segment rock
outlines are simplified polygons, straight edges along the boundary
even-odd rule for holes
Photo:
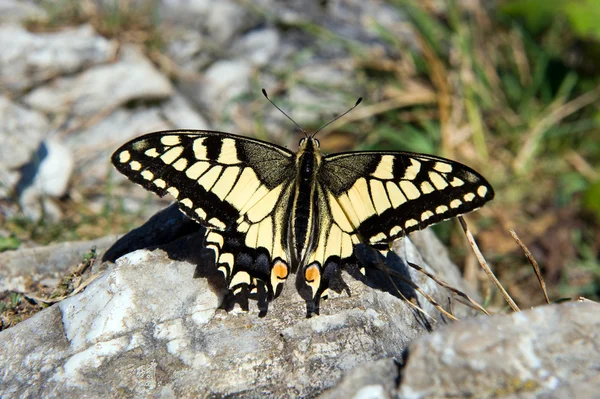
[[[171,124],[173,129],[184,129],[205,130],[209,128],[208,122],[206,120],[198,111],[194,110],[188,100],[179,93],[175,93],[170,99],[161,104],[162,116]]]
[[[185,0],[171,0],[161,2],[159,10],[162,22],[167,25],[182,25],[190,29],[202,32],[206,35],[206,41],[216,48],[225,49],[237,34],[256,24],[258,20],[250,11],[249,7],[243,7],[232,0],[197,0],[192,2]]]
[[[18,168],[30,161],[43,140],[50,131],[50,126],[46,117],[40,113],[21,106],[4,96],[0,95],[0,143],[0,182],[0,197],[5,199],[13,196],[20,177]],[[3,211],[5,216],[8,216],[6,207]]]
[[[249,61],[252,65],[261,67],[266,66],[269,62],[276,54],[280,45],[280,40],[279,33],[276,29],[269,28],[251,31],[238,40],[233,47],[232,54],[236,55],[239,58]]]
[[[171,205],[163,209],[154,215],[143,225],[131,231],[113,244],[102,257],[103,261],[114,262],[122,256],[140,249],[156,247],[162,244],[173,242],[179,238],[190,234],[197,233],[203,234],[204,230],[199,224],[190,219],[183,213],[179,209],[177,203],[172,203]]]
[[[73,157],[69,148],[57,139],[47,139],[42,142],[30,162],[20,168],[21,175],[15,189],[19,195],[19,199],[24,215],[33,220],[39,220],[42,216],[46,216],[51,220],[59,220],[61,211],[50,201],[40,201],[49,198],[58,198],[66,194],[68,185],[74,166]]]
[[[115,150],[127,141],[143,134],[157,131],[175,129],[205,129],[209,127],[202,115],[192,108],[188,101],[178,93],[167,100],[150,106],[140,106],[126,109],[120,108],[104,118],[94,125],[70,132],[66,139],[66,143],[75,155],[75,173],[78,184],[75,190],[82,191],[107,184],[118,185],[129,181],[122,175],[115,172],[110,162],[110,157]],[[166,203],[153,201],[151,206],[147,205],[148,192],[127,182],[126,190],[117,188],[112,194],[122,198],[124,211],[137,213],[143,210],[143,215],[149,216],[158,210],[156,207],[163,207]],[[103,195],[89,199],[87,205],[89,209],[100,211],[106,204],[106,199]]]
[[[107,248],[115,242],[118,236],[112,235],[94,240],[70,242],[30,248],[21,248],[0,253],[0,291],[9,290],[26,292],[26,282],[31,280],[38,281],[55,278],[64,274],[72,267],[82,261],[85,254],[89,253],[93,247],[97,247],[98,258],[102,257]]]
[[[406,28],[407,20],[400,7],[376,0],[350,0],[342,2],[305,2],[293,0],[282,1],[278,0],[256,0],[255,6],[270,12],[270,17],[285,25],[298,26],[308,23],[317,25],[348,40],[355,41],[354,45],[360,43],[367,47],[385,47],[394,48],[383,41],[381,31],[384,30],[386,34],[398,40],[402,40],[412,37],[412,33]],[[324,40],[335,46],[331,40]]]
[[[471,286],[465,282],[459,269],[455,267],[447,267],[448,264],[453,264],[449,256],[448,250],[435,234],[432,229],[426,229],[424,230],[415,232],[410,234],[410,238],[412,242],[418,249],[423,258],[424,263],[431,266],[432,269],[436,271],[436,275],[452,286],[458,288],[476,301],[480,302],[480,294]],[[400,241],[395,241],[394,248],[402,243]]]
[[[322,90],[310,88],[304,86],[296,85],[288,90],[288,100],[293,106],[294,111],[293,116],[294,120],[302,126],[307,126],[313,124],[317,124],[325,120],[330,120],[348,109],[348,108],[355,103],[346,101],[341,93],[331,90]]]
[[[73,170],[73,157],[71,151],[59,140],[55,138],[51,138],[43,141],[29,163],[23,166],[21,169],[22,178],[16,190],[21,193],[31,188],[35,190],[39,196],[61,197],[66,194],[69,179]]]
[[[195,99],[213,112],[218,115],[223,113],[225,108],[236,98],[246,93],[250,90],[250,77],[252,70],[251,64],[244,60],[240,59],[228,60],[217,61],[206,70],[204,78],[201,84],[201,89],[196,91]]]
[[[122,182],[126,180],[123,176],[112,172],[112,166],[110,162],[110,156],[121,144],[142,134],[172,128],[162,117],[160,107],[138,107],[131,109],[118,109],[91,127],[75,131],[68,135],[66,143],[75,154],[75,160],[76,170],[80,178],[77,190],[105,184],[107,180],[107,175],[113,176],[115,182]]]
[[[55,33],[31,33],[17,25],[0,25],[0,71],[0,84],[12,92],[18,94],[35,85],[60,75],[71,74],[89,66],[107,62],[113,58],[117,48],[117,44],[96,34],[90,25],[84,25],[78,28],[65,29]]]
[[[81,293],[41,312],[29,319],[0,333],[0,363],[8,370],[0,375],[0,396],[38,396],[55,395],[67,398],[85,395],[96,397],[118,391],[131,396],[159,396],[194,397],[241,395],[254,397],[273,396],[313,396],[333,386],[343,374],[360,364],[382,358],[399,357],[409,342],[426,331],[428,324],[399,298],[367,286],[345,275],[353,296],[332,294],[321,305],[321,315],[305,319],[305,302],[299,297],[293,284],[288,284],[281,296],[272,302],[265,317],[260,318],[253,302],[248,313],[235,308],[229,312],[219,309],[224,293],[223,286],[218,284],[218,271],[204,260],[199,246],[203,240],[201,231],[181,235],[175,227],[184,220],[178,214],[166,231],[164,226],[171,209],[122,242],[121,248],[113,256],[126,251],[128,241],[134,248],[151,243],[143,239],[160,227],[164,232],[153,237],[164,243],[155,251],[139,250],[121,257]],[[408,238],[399,246],[403,255],[413,260],[422,259]],[[416,283],[424,276],[409,272]],[[434,295],[439,300],[447,296],[438,290]],[[422,304],[431,315],[435,312],[431,306]],[[202,273],[209,278],[191,278]],[[25,383],[21,378],[22,374],[30,376]]]
[[[14,23],[30,21],[46,21],[48,17],[47,13],[40,7],[34,4],[22,1],[23,0],[2,0],[0,3],[0,24],[9,23],[9,22]]]
[[[225,45],[231,42],[235,35],[243,30],[245,26],[249,26],[255,20],[250,13],[248,8],[245,8],[231,0],[210,0],[205,2],[207,5],[207,14],[204,24],[209,34],[210,39],[215,41],[217,45]]]
[[[336,387],[329,390],[320,395],[318,399],[384,399],[393,398],[396,388],[399,375],[399,365],[397,360],[390,358],[364,364],[357,367],[345,374],[343,378]]]
[[[0,170],[14,169],[23,165],[29,161],[32,155],[49,132],[50,128],[48,120],[42,113],[28,109],[14,102],[0,94],[0,140],[3,144],[0,148]]]
[[[170,30],[164,34],[170,39],[165,43],[165,53],[175,64],[178,68],[192,76],[196,74],[207,65],[211,63],[215,57],[207,50],[206,39],[202,33],[195,30],[182,28]]]
[[[409,347],[400,366],[392,359],[386,359],[360,366],[347,373],[338,385],[319,397],[325,399],[342,398],[427,398],[450,397],[499,398],[562,398],[566,397],[585,398],[595,397],[600,387],[600,375],[597,371],[600,365],[598,328],[600,324],[600,304],[588,302],[549,305],[518,313],[490,317],[482,316],[446,326],[432,333],[416,339]]]
[[[156,69],[153,65],[139,50],[132,46],[123,46],[118,61],[112,64],[93,67],[74,77],[68,77],[60,78],[50,84],[35,89],[24,97],[24,101],[32,107],[51,114],[66,113],[74,117],[89,118],[101,112],[109,112],[126,103],[133,100],[152,100],[169,98],[173,91],[170,81]]]
[[[573,302],[545,306],[505,316],[480,317],[453,324],[421,338],[410,346],[406,365],[401,371],[402,379],[398,395],[403,398],[448,397],[558,398],[567,397],[594,397],[600,389],[600,337],[600,305],[596,303],[578,303]]]

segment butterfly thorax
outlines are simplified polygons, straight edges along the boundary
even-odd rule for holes
[[[288,249],[291,254],[293,269],[305,264],[307,258],[314,248],[314,237],[318,237],[318,227],[315,203],[316,203],[316,175],[322,160],[317,139],[308,138],[301,141],[300,148],[296,156],[297,173],[294,180],[289,208],[290,223],[288,233]]]

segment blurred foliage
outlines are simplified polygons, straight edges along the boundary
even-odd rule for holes
[[[13,233],[6,236],[0,236],[0,252],[17,249],[20,245],[20,241],[17,236]]]
[[[561,0],[512,0],[504,3],[500,8],[502,12],[512,17],[519,17],[523,18],[525,27],[532,33],[540,33],[556,24],[564,23],[568,25],[568,30],[574,38],[583,39],[600,40],[600,26],[598,22],[600,19],[600,0],[579,0],[575,1]]]

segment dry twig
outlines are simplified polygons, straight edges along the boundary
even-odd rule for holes
[[[401,274],[393,270],[386,269],[384,269],[386,273],[393,275],[401,279],[405,283],[422,295],[441,313],[447,317],[454,321],[459,321],[456,317],[441,307],[437,301],[414,283],[412,281]],[[413,307],[421,312],[425,315],[431,318],[425,311],[407,299],[401,292],[390,277],[390,280],[397,292]]]
[[[546,286],[539,267],[536,261],[533,256],[529,250],[522,242],[519,238],[517,234],[514,230],[510,229],[510,233],[520,247],[531,264],[533,268],[541,287],[545,297],[546,303],[550,304],[550,301],[547,292]]]
[[[520,311],[519,307],[516,304],[493,273],[482,254],[477,245],[472,234],[468,228],[467,224],[462,216],[458,216],[458,219],[470,245],[480,265],[490,279],[496,286],[502,294],[506,301],[512,309],[516,312]]]
[[[449,290],[465,300],[465,304],[489,316],[489,313],[482,306],[473,299],[463,292],[453,287],[449,284],[442,280],[438,278],[434,275],[426,271],[419,266],[413,263],[407,261],[407,264],[416,270],[424,274],[435,282],[439,285]]]

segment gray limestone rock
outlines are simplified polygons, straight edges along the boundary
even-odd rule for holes
[[[187,95],[194,99],[195,102],[210,111],[210,115],[223,117],[230,114],[232,107],[241,96],[247,94],[250,90],[250,82],[253,66],[249,61],[239,58],[224,60],[217,61],[207,68],[202,79],[193,82],[189,82],[185,87],[179,87]]]
[[[73,170],[73,156],[69,148],[60,140],[56,138],[50,138],[41,142],[31,161],[21,168],[23,186],[18,187],[18,191],[24,195],[26,191],[33,191],[37,197],[44,196],[59,197],[65,195],[69,179]]]
[[[98,257],[102,256],[109,246],[114,243],[118,236],[109,236],[94,240],[69,242],[29,248],[21,248],[0,253],[0,291],[9,290],[21,292],[26,292],[25,283],[30,280],[37,281],[56,278],[66,273],[72,267],[81,262],[85,254],[89,253],[94,246],[97,250]]]
[[[17,25],[0,25],[0,79],[0,85],[15,93],[20,93],[35,85],[60,75],[70,74],[81,70],[85,67],[107,62],[114,57],[118,44],[108,40],[96,34],[91,26],[86,25],[76,28],[65,29],[54,33],[32,33]]]
[[[501,398],[587,398],[595,397],[600,390],[600,304],[572,302],[545,306],[504,316],[478,317],[448,326],[419,339],[409,347],[407,364],[402,371],[402,381],[398,394],[403,398],[455,397]]]
[[[294,112],[294,118],[302,127],[311,124],[315,124],[324,119],[328,120],[346,110],[354,103],[350,101],[345,100],[343,95],[333,90],[319,89],[315,89],[304,86],[296,85],[288,91],[288,101],[293,104]]]
[[[61,214],[59,209],[51,199],[60,197],[66,194],[74,163],[71,151],[62,141],[56,138],[51,138],[42,141],[29,162],[20,168],[20,178],[15,188],[19,198],[19,203],[25,216],[33,220],[38,220],[43,217],[56,221],[60,219]]]
[[[0,148],[0,170],[5,170],[18,168],[28,162],[50,130],[50,126],[47,118],[41,113],[22,106],[14,102],[5,96],[0,95],[0,140],[3,144]]]
[[[234,59],[217,61],[206,70],[205,75],[200,85],[200,89],[196,93],[196,101],[208,108],[215,114],[221,113],[230,106],[233,100],[250,90],[250,79],[252,70],[252,66],[248,61],[241,59]]]
[[[248,312],[224,302],[226,291],[218,273],[201,251],[203,229],[182,215],[175,203],[105,252],[104,261],[117,260],[115,265],[106,262],[96,270],[105,270],[83,292],[41,312],[30,319],[0,333],[0,361],[7,371],[0,376],[0,397],[59,395],[63,397],[106,396],[118,391],[132,397],[191,396],[297,397],[323,394],[323,398],[423,398],[447,396],[496,397],[592,397],[600,386],[597,330],[600,323],[599,305],[594,303],[574,303],[547,306],[504,316],[467,318],[426,335],[428,328],[443,325],[415,312],[396,297],[345,276],[353,296],[333,294],[321,304],[321,315],[305,318],[305,305],[290,282],[280,297],[272,301],[265,317],[260,317],[252,301]],[[445,252],[428,230],[397,242],[394,249],[404,259],[420,265],[451,282],[457,275]],[[38,268],[21,270],[21,275],[29,273],[47,275],[46,255],[60,252],[49,248],[0,255],[0,262],[11,266],[15,283],[20,265],[41,264]],[[410,270],[411,280],[444,304],[449,295],[422,275]],[[426,312],[441,321],[439,315],[431,305],[418,298]]]
[[[294,0],[257,0],[253,3],[260,9],[269,11],[271,17],[284,25],[295,26],[301,26],[305,24],[314,24],[341,37],[366,50],[381,50],[392,53],[397,52],[397,47],[391,46],[383,40],[381,32],[399,41],[414,40],[414,35],[407,27],[406,18],[402,13],[402,8],[378,0],[355,0],[319,2],[309,2]],[[341,41],[326,40],[331,38],[327,36],[322,42],[323,50],[330,53],[338,51]],[[341,50],[346,54],[346,50]]]
[[[146,395],[157,396],[171,391],[176,397],[242,394],[258,397],[266,395],[311,396],[334,384],[343,372],[360,363],[382,357],[399,355],[406,344],[424,330],[410,310],[397,298],[367,288],[356,282],[352,283],[353,297],[331,298],[321,316],[304,319],[304,302],[290,289],[274,302],[266,318],[259,318],[256,312],[218,311],[220,296],[213,292],[204,279],[192,279],[194,264],[169,260],[161,251],[140,250],[120,259],[114,268],[97,279],[82,293],[69,299],[0,334],[0,361],[10,372],[2,375],[0,394],[4,396],[43,396],[51,393],[62,397],[101,396],[120,390],[138,397]],[[147,371],[143,384],[135,377],[142,369]],[[18,377],[27,374],[36,376],[26,383]]]
[[[126,103],[133,100],[152,100],[169,98],[173,91],[170,81],[156,69],[150,61],[136,48],[132,46],[125,46],[121,48],[119,59],[113,63],[90,68],[76,76],[59,78],[50,84],[36,88],[24,97],[24,101],[32,107],[53,114],[63,113],[76,117],[88,118],[103,112],[109,112]]]
[[[0,140],[1,144],[0,149],[0,197],[5,199],[16,195],[16,189],[21,177],[20,168],[32,160],[41,143],[48,134],[50,129],[49,121],[43,114],[26,108],[12,101],[7,97],[0,95]]]
[[[92,126],[71,132],[66,138],[66,144],[70,147],[74,154],[76,170],[80,177],[77,189],[105,184],[109,175],[114,176],[115,182],[127,180],[122,176],[112,173],[113,169],[110,163],[110,156],[118,147],[127,141],[144,133],[168,129],[173,127],[162,118],[160,107],[138,107],[131,109],[119,108]]]
[[[183,26],[203,33],[207,41],[216,47],[226,48],[236,35],[257,23],[257,19],[250,11],[249,7],[244,7],[233,0],[198,0],[194,1],[180,0],[161,1],[159,11],[162,22],[167,25]]]
[[[390,399],[394,397],[399,377],[400,367],[400,362],[392,358],[388,358],[373,362],[362,364],[346,373],[339,383],[333,388],[318,396],[321,399]]]
[[[269,62],[277,53],[280,47],[280,34],[276,29],[270,28],[265,28],[251,31],[242,37],[235,43],[231,52],[233,54],[240,58],[247,60],[255,66],[266,66]]]
[[[600,339],[597,333],[600,323],[600,305],[596,303],[571,303],[543,306],[518,313],[490,317],[482,316],[445,326],[434,332],[416,339],[409,347],[404,358],[400,362],[388,359],[362,365],[347,373],[338,385],[318,397],[326,399],[404,398],[408,399],[443,398],[595,398],[600,388]]]
[[[194,109],[188,100],[179,93],[176,93],[161,105],[162,116],[169,122],[173,129],[185,129],[204,130],[209,128],[208,122],[200,112]]]
[[[48,17],[47,13],[40,7],[34,4],[21,0],[0,0],[0,24],[9,22],[13,23],[29,21],[46,21]]]

